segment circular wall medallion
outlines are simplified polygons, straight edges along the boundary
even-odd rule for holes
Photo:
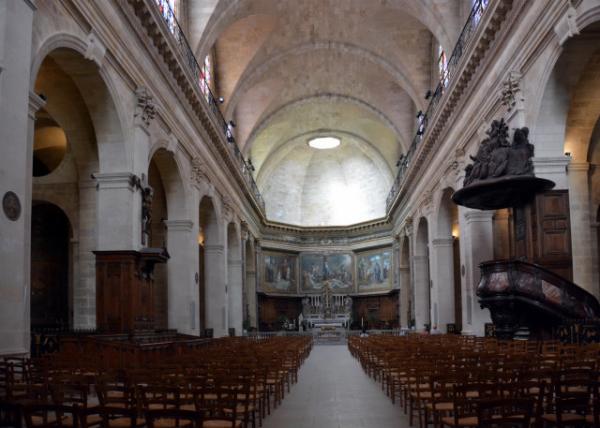
[[[5,193],[4,198],[3,196],[2,204],[4,212],[8,219],[15,221],[20,217],[21,211],[21,206],[20,201],[17,195],[14,192],[10,191]]]

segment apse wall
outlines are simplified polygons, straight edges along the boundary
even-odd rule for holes
[[[303,226],[332,226],[349,225],[379,218],[385,215],[385,204],[392,180],[391,172],[384,159],[365,143],[348,138],[344,138],[341,145],[334,149],[320,150],[309,147],[303,138],[287,144],[269,159],[262,169],[259,179],[260,190],[265,200],[267,218],[274,221]]]

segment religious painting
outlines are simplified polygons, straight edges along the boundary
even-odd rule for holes
[[[359,292],[366,292],[390,289],[392,284],[392,248],[385,248],[376,250],[359,253],[357,255],[357,279]]]
[[[333,293],[344,292],[352,292],[354,288],[353,273],[353,256],[349,253],[307,253],[300,256],[301,274],[301,286],[303,292],[320,292],[327,284]]]
[[[262,292],[271,293],[294,294],[297,292],[297,256],[289,253],[264,251],[263,254],[261,289]]]

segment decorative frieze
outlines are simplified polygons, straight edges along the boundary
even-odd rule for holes
[[[502,105],[506,106],[509,112],[513,110],[523,99],[521,95],[521,81],[522,77],[521,73],[515,71],[511,71],[508,76],[508,78],[504,81],[503,86],[501,91],[501,95]]]
[[[147,127],[156,115],[156,108],[152,96],[146,87],[138,87],[135,92],[136,100],[136,105],[134,115],[135,123],[138,125],[145,126]]]
[[[211,181],[209,177],[206,172],[206,164],[202,161],[200,157],[195,157],[192,161],[191,181],[196,184],[199,185],[203,183],[210,183]]]

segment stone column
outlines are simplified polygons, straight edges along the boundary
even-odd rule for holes
[[[103,251],[128,250],[139,250],[141,246],[141,194],[134,184],[135,176],[128,172],[120,172],[116,173],[101,173],[95,174],[98,192],[97,227],[97,249]]]
[[[592,253],[593,254],[592,263],[593,283],[600,291],[600,243],[598,237],[600,223],[594,221],[591,225]]]
[[[254,273],[253,292],[249,292],[249,297],[250,313],[254,320],[254,324],[251,325],[255,326],[258,330],[259,326],[259,316],[258,299],[257,294],[259,286],[259,282],[261,279],[261,271],[262,249],[260,245],[260,241],[256,240],[254,248],[255,260],[255,265],[256,269]],[[252,324],[252,317],[251,322]]]
[[[459,207],[459,219],[461,234],[461,260],[463,264],[461,270],[463,305],[464,310],[463,315],[463,334],[469,334],[484,335],[485,323],[491,322],[489,310],[480,308],[476,292],[480,277],[479,263],[493,259],[493,219],[494,211],[482,211]]]
[[[73,282],[73,323],[75,328],[82,329],[91,329],[96,327],[96,259],[93,251],[97,249],[97,212],[97,197],[96,184],[90,177],[81,177],[79,181],[79,228],[78,232],[79,240],[77,257],[78,265],[78,279]]]
[[[567,156],[561,156],[557,157],[535,157],[531,159],[534,166],[534,172],[537,177],[551,180],[556,183],[555,190],[568,189],[569,185],[567,173],[567,167],[571,158]]]
[[[437,326],[438,331],[446,332],[446,325],[455,321],[454,288],[453,249],[453,238],[435,239],[432,243],[432,258],[435,262],[433,271],[432,306],[434,309],[433,319],[432,323]]]
[[[229,309],[228,313],[229,323],[229,328],[235,328],[236,335],[241,335],[242,331],[243,314],[242,291],[242,259],[228,259],[228,297]]]
[[[414,288],[414,300],[416,330],[421,331],[425,330],[425,324],[431,325],[430,311],[430,286],[429,265],[428,256],[426,255],[413,256]]]
[[[409,320],[408,308],[410,285],[410,271],[409,266],[401,265],[399,269],[400,293],[400,326],[403,328],[407,328],[409,325]]]
[[[211,245],[205,245],[205,300],[206,328],[212,328],[214,337],[221,337],[227,335],[227,318],[226,305],[227,305],[226,282],[225,255],[224,246],[220,244],[213,244]]]
[[[31,248],[30,243],[31,223],[32,161],[33,133],[33,124],[35,113],[45,103],[36,95],[29,92],[32,30],[33,13],[35,8],[31,2],[22,0],[0,0],[0,139],[3,148],[0,160],[0,200],[6,200],[9,215],[15,219],[10,219],[2,209],[0,213],[0,354],[19,354],[29,352],[30,342],[30,269]]]
[[[594,255],[593,251],[592,240],[597,238],[592,236],[591,220],[589,194],[589,163],[585,162],[572,163],[568,165],[569,194],[572,249],[573,271],[573,282],[592,294],[598,298],[599,293],[598,286],[593,281],[594,277],[593,270],[594,263],[593,259]]]
[[[185,334],[200,335],[199,314],[199,291],[195,278],[199,263],[198,256],[197,229],[192,220],[165,220],[164,223],[167,229],[167,247],[170,257],[167,263],[168,305],[168,327]]]

